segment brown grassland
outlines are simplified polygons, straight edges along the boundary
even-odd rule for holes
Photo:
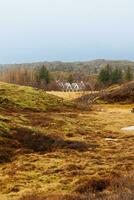
[[[73,104],[65,101],[58,97],[43,93],[31,88],[15,86],[8,84],[0,83],[0,200],[65,200],[80,200],[101,199],[118,200],[134,199],[134,131],[127,132],[121,130],[121,128],[134,125],[134,114],[129,111],[134,105],[134,104],[121,105],[117,104],[97,105],[93,106],[92,110],[84,110],[76,108]],[[43,106],[43,101],[48,103]],[[74,96],[69,98],[74,100]]]
[[[83,96],[84,95],[90,94],[91,92],[86,91],[80,92],[82,91],[78,92],[69,92],[55,91],[50,91],[46,93],[50,94],[55,95],[59,97],[63,98],[67,100],[73,100]]]

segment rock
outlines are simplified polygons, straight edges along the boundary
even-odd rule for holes
[[[128,126],[130,127],[125,127],[120,130],[127,131],[134,131],[134,126]]]

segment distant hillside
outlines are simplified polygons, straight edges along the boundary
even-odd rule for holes
[[[9,65],[11,64],[5,65],[0,65],[0,68],[3,69],[13,67],[39,67],[43,65],[43,64],[51,71],[71,71],[82,71],[87,73],[87,72],[92,74],[95,73],[95,74],[99,72],[100,69],[103,65],[108,64],[112,67],[119,67],[123,69],[125,69],[129,66],[134,70],[134,62],[125,60],[109,60],[99,59],[97,60],[81,62],[62,62],[58,61],[54,62],[39,62],[35,63],[21,64],[15,64]]]

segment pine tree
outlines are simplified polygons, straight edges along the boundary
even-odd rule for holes
[[[125,80],[129,81],[133,80],[133,75],[132,71],[130,67],[128,67],[125,73]]]
[[[47,84],[51,83],[50,82],[50,76],[49,72],[45,66],[43,65],[39,71],[39,80],[42,81],[43,81]]]
[[[118,83],[122,81],[122,70],[116,67],[116,68],[112,70],[111,77],[111,83],[113,84]]]
[[[102,82],[104,84],[109,84],[110,83],[111,75],[111,70],[109,65],[107,64],[106,66],[102,68],[99,74],[99,78],[98,76],[100,82]]]

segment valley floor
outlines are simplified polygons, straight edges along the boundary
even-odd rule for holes
[[[134,171],[134,131],[121,131],[121,128],[134,125],[134,114],[129,111],[134,105],[96,105],[93,111],[78,111],[78,110],[70,112],[51,112],[47,113],[39,112],[30,112],[15,113],[1,112],[2,116],[6,117],[10,116],[12,124],[17,123],[24,127],[31,128],[40,131],[46,136],[55,138],[55,146],[41,153],[26,149],[22,150],[21,148],[16,150],[16,154],[11,163],[9,162],[0,164],[0,200],[15,200],[28,193],[33,193],[56,194],[77,193],[81,194],[85,192],[86,188],[94,180],[98,181],[102,179],[104,183],[108,183],[102,190],[102,192],[106,190],[110,195],[112,191],[109,188],[109,181],[116,177],[118,178],[127,175],[133,175]],[[92,189],[96,192],[98,190],[96,187]]]
[[[73,92],[69,92],[55,91],[49,91],[46,93],[50,94],[55,95],[59,97],[63,98],[67,100],[73,100],[78,98],[84,95],[86,95],[92,93],[87,91]]]

